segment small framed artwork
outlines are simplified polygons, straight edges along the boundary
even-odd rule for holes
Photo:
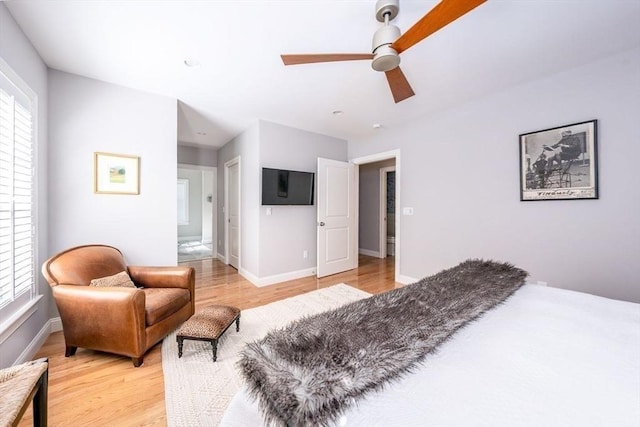
[[[98,152],[94,152],[94,192],[101,194],[128,194],[135,195],[139,194],[139,167],[140,161],[139,157],[126,155]]]
[[[598,199],[597,138],[597,120],[591,120],[528,133],[520,135],[519,147],[520,155],[520,197],[521,201],[553,200]]]

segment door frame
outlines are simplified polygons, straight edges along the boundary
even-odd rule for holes
[[[387,208],[387,172],[397,171],[395,166],[390,166],[388,167],[384,167],[380,169],[380,184],[379,193],[380,197],[379,216],[379,254],[380,258],[387,258],[387,225],[388,217],[386,221],[384,219],[387,215],[386,207]],[[394,213],[394,219],[395,217],[395,211]]]
[[[401,217],[399,213],[401,205],[401,193],[400,189],[401,175],[401,157],[399,149],[387,151],[351,159],[350,161],[355,164],[356,169],[355,174],[357,179],[359,175],[359,165],[372,163],[395,158],[396,178],[396,186],[395,184],[396,194],[395,219],[396,223],[395,252],[394,279],[396,282],[403,283],[400,279],[401,243],[400,234],[401,226]],[[359,194],[359,185],[356,181],[355,195],[356,201],[356,217],[360,216],[358,208],[360,195]],[[356,223],[356,241],[359,241],[359,229]]]
[[[241,160],[240,156],[237,156],[224,163],[224,207],[223,205],[224,221],[225,249],[225,255],[224,263],[229,265],[230,256],[229,237],[229,193],[230,189],[229,182],[229,169],[237,164],[238,168],[238,208],[239,216],[238,221],[239,221],[238,252],[238,271],[240,270],[241,262],[241,246],[242,238],[241,240],[242,231],[241,218],[242,220],[241,209]]]
[[[217,167],[196,165],[182,163],[178,163],[178,169],[184,169],[204,171],[211,172],[213,180],[212,184],[213,192],[213,197],[211,209],[212,209],[212,254],[213,258],[217,258],[217,252],[218,226],[217,222],[218,214],[218,210],[217,183]],[[202,191],[201,197],[206,197]],[[204,173],[201,176],[204,181]],[[204,210],[205,205],[203,200],[203,209]]]

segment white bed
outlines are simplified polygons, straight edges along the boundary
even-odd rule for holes
[[[640,304],[612,300],[576,292],[526,284],[502,305],[486,313],[482,318],[459,331],[413,373],[377,392],[362,399],[341,418],[339,425],[344,426],[591,426],[640,427]],[[255,426],[263,425],[257,403],[251,400],[243,389],[232,400],[221,423],[224,427]]]

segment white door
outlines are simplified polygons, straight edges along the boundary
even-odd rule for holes
[[[240,215],[240,164],[239,159],[235,159],[225,164],[226,186],[227,190],[226,195],[227,202],[225,207],[227,220],[226,257],[228,264],[238,269],[240,264],[240,232],[241,228]]]
[[[355,214],[355,169],[353,164],[328,159],[318,158],[317,201],[317,276],[322,277],[352,269],[357,267],[356,223]]]

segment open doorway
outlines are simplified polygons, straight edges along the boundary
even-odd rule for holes
[[[380,177],[380,188],[379,207],[380,211],[379,218],[379,226],[380,228],[379,237],[380,258],[392,257],[395,256],[395,227],[396,223],[395,216],[396,181],[395,176],[395,158],[392,166],[381,167],[379,171]]]
[[[216,240],[214,223],[216,223],[216,197],[215,190],[216,168],[181,164],[178,168],[177,193],[177,205],[178,261],[180,262],[211,258],[214,257],[213,245]]]
[[[400,154],[398,149],[369,156],[353,159],[352,162],[358,165],[358,252],[362,255],[385,259],[394,270],[395,281],[399,281],[399,274],[400,254],[399,239],[400,219],[398,213],[400,204],[399,197]]]

